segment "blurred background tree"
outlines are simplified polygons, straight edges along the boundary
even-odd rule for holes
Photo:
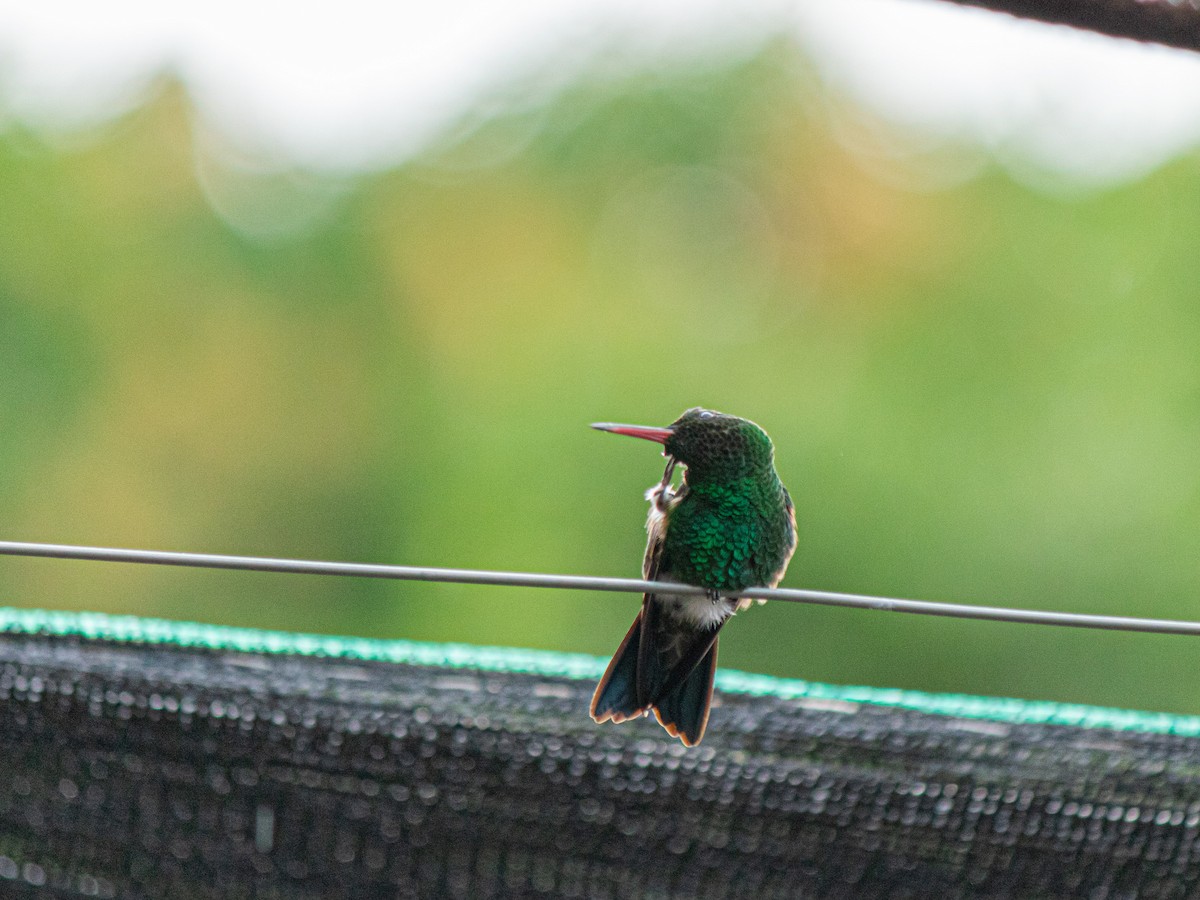
[[[665,64],[586,70],[539,101],[485,104],[416,155],[377,172],[332,174],[247,156],[197,121],[188,88],[167,77],[117,121],[58,139],[12,115],[0,135],[0,515],[6,539],[361,561],[636,576],[644,543],[642,491],[662,474],[653,448],[607,439],[585,427],[597,419],[666,424],[687,406],[704,405],[756,419],[776,439],[779,469],[797,501],[801,543],[785,586],[1141,616],[1200,619],[1200,307],[1197,298],[1200,161],[1190,153],[1139,177],[1100,186],[1019,178],[976,143],[886,121],[819,78],[797,43],[781,37],[747,53],[716,50]],[[1194,640],[940,620],[773,604],[738,617],[721,643],[723,665],[808,679],[1200,712],[1200,645]],[[637,597],[3,559],[0,603],[99,610],[291,630],[611,653],[628,625]]]

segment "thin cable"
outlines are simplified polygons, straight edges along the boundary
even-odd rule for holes
[[[705,588],[669,582],[632,579],[302,560],[0,541],[0,555],[114,562],[300,574],[362,577],[435,582],[640,593],[651,591],[704,596]],[[1138,618],[980,606],[798,589],[751,588],[730,596],[915,614],[1031,624],[1154,633],[1200,635],[1200,622]]]

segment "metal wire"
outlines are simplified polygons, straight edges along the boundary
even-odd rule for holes
[[[652,591],[696,595],[707,593],[702,587],[668,582],[632,579],[303,560],[0,541],[0,555],[114,562],[300,574],[363,577],[435,582],[638,593]],[[729,596],[883,611],[1018,623],[1153,633],[1200,635],[1200,622],[1083,614],[913,600],[811,590],[752,588]]]

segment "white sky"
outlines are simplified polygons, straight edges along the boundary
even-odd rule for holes
[[[384,165],[410,154],[474,103],[531,72],[561,80],[597,60],[657,59],[730,43],[749,45],[773,29],[793,32],[827,82],[890,119],[929,126],[936,132],[975,139],[1012,165],[1063,173],[1098,183],[1132,177],[1200,142],[1200,54],[1149,47],[928,0],[770,0],[738,5],[712,0],[453,0],[417,4],[400,0],[105,0],[0,0],[0,102],[18,116],[43,124],[99,119],[130,102],[149,78],[165,69],[184,78],[207,119],[246,145],[283,153],[305,165],[336,169]]]

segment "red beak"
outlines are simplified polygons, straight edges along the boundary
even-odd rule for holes
[[[591,427],[600,430],[644,439],[663,444],[673,435],[673,429],[656,427],[607,423],[594,423]]]

